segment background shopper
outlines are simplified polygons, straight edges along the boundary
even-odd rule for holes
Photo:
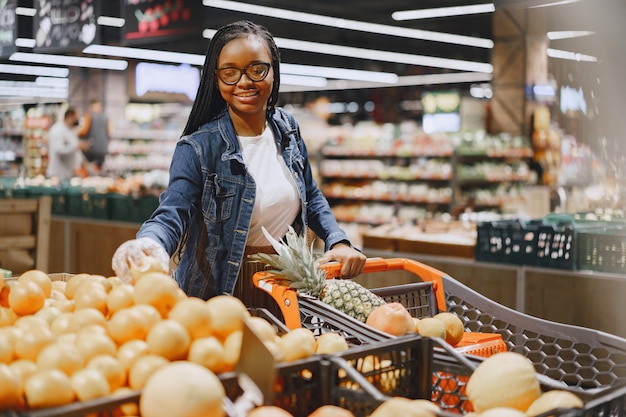
[[[82,150],[83,143],[79,139],[76,129],[78,122],[78,115],[75,109],[70,107],[64,113],[63,119],[59,119],[49,130],[48,135],[48,162],[46,175],[49,177],[56,177],[61,181],[66,181],[76,175],[77,171],[80,167],[83,159]]]
[[[256,304],[252,294],[262,292],[252,288],[250,264],[246,254],[273,251],[262,232],[263,225],[275,239],[282,239],[290,225],[302,233],[309,228],[325,243],[325,253],[319,262],[338,261],[342,263],[341,275],[346,278],[358,275],[363,269],[366,257],[351,246],[344,231],[340,229],[326,199],[319,189],[312,175],[306,146],[294,117],[283,109],[277,107],[280,69],[279,51],[270,33],[263,27],[247,21],[239,21],[220,28],[212,38],[207,51],[199,89],[182,136],[177,144],[171,164],[169,185],[160,198],[160,204],[150,219],[143,224],[135,239],[120,245],[113,258],[113,268],[121,278],[128,278],[130,266],[141,268],[150,254],[166,268],[170,257],[178,250],[181,258],[173,276],[188,295],[206,298],[225,293],[237,295],[249,305]]]
[[[79,137],[86,142],[84,154],[88,162],[93,163],[98,171],[101,170],[107,153],[110,140],[110,131],[108,118],[104,112],[103,106],[101,100],[93,99],[90,103],[90,107],[85,116],[83,125],[79,133]]]

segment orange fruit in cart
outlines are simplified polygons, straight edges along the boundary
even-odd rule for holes
[[[121,284],[112,288],[108,293],[106,298],[107,312],[111,315],[120,310],[124,308],[129,307],[134,305],[134,298],[133,296],[135,287],[131,285],[125,284]]]
[[[526,417],[526,414],[514,408],[506,407],[497,407],[483,412],[478,414],[479,417]]]
[[[394,417],[398,416],[409,417],[436,417],[435,411],[417,403],[410,399],[403,397],[393,397],[385,401],[373,411],[370,417]]]
[[[377,307],[370,313],[366,321],[366,324],[377,329],[395,336],[399,336],[408,333],[414,333],[415,325],[412,317],[406,308],[400,302],[390,302]]]
[[[163,357],[159,355],[147,353],[139,357],[131,366],[128,372],[128,384],[131,389],[139,390],[143,388],[147,381],[154,372],[169,363],[169,361]]]
[[[50,369],[57,369],[62,371],[69,376],[83,368],[84,364],[83,356],[75,346],[59,342],[55,342],[45,347],[38,355],[36,359],[37,368],[41,370]]]
[[[281,336],[277,343],[280,352],[282,357],[285,361],[291,361],[308,358],[315,353],[316,341],[314,334],[310,329],[304,328],[296,328]]]
[[[24,359],[36,360],[37,356],[42,349],[48,345],[54,342],[54,336],[50,330],[46,328],[37,328],[39,329],[23,333],[15,342],[15,353],[17,358]]]
[[[432,317],[443,322],[445,326],[445,331],[446,333],[445,338],[446,342],[453,346],[455,346],[460,342],[463,337],[464,330],[464,326],[462,320],[458,316],[453,313],[449,312],[441,312]]]
[[[127,372],[133,364],[138,358],[147,353],[147,344],[144,340],[140,340],[131,340],[123,344],[118,348],[117,353],[117,357],[120,363]]]
[[[196,363],[205,367],[215,373],[220,373],[225,372],[228,368],[225,357],[225,351],[224,347],[218,339],[212,336],[194,339],[190,346],[189,352],[187,360],[191,362]]]
[[[551,410],[559,408],[569,409],[582,408],[584,405],[583,401],[574,393],[569,391],[557,389],[545,392],[538,398],[534,401],[526,411],[526,417],[534,417],[546,413]]]
[[[145,340],[150,324],[147,317],[141,314],[139,310],[130,308],[126,308],[116,312],[107,322],[106,327],[109,335],[119,346],[131,340]]]
[[[139,403],[141,417],[200,417],[204,416],[223,417],[225,413],[222,404],[226,394],[220,379],[213,372],[202,366],[194,363],[183,361],[168,363],[153,373],[146,383],[142,391]]]
[[[334,332],[326,332],[317,337],[316,341],[316,345],[315,352],[318,354],[329,354],[341,352],[348,350],[349,346],[345,338],[341,334]]]
[[[94,357],[86,363],[86,368],[94,369],[101,373],[107,380],[111,391],[113,391],[125,385],[127,378],[126,371],[120,362],[116,357],[109,355],[99,355]]]

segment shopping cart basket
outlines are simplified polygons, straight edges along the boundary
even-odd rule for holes
[[[402,302],[414,317],[428,316],[439,311],[449,311],[462,318],[466,332],[493,334],[500,336],[507,350],[523,354],[533,362],[538,373],[576,388],[599,391],[626,383],[626,339],[591,329],[558,323],[533,317],[504,306],[483,296],[444,273],[417,261],[403,258],[379,259],[367,259],[364,272],[383,272],[395,270],[404,270],[416,275],[415,283],[371,290],[387,300]],[[303,326],[323,331],[338,327],[345,330],[345,322],[360,329],[369,327],[321,302],[297,295],[295,291],[271,282],[271,272],[260,272],[253,276],[255,285],[270,294],[279,305],[286,326],[291,328]],[[338,277],[340,269],[340,264],[324,265],[329,278]],[[360,344],[383,340],[389,337],[386,333],[375,332],[369,340],[363,338]],[[334,322],[331,327],[325,321],[332,318]]]

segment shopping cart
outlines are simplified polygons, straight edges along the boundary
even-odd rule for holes
[[[487,339],[459,347],[459,351],[485,356],[504,349],[523,354],[532,361],[538,374],[547,377],[561,386],[593,397],[594,401],[589,400],[590,407],[596,407],[589,415],[626,416],[626,388],[620,391],[626,384],[626,339],[592,329],[558,323],[530,316],[499,304],[476,292],[441,271],[414,260],[400,258],[380,259],[367,259],[364,273],[382,273],[395,270],[407,271],[417,276],[414,283],[389,287],[371,289],[389,302],[394,301],[402,303],[414,317],[429,316],[441,311],[453,312],[463,320],[466,332],[482,335],[487,334],[500,336],[502,342],[497,341],[489,348]],[[252,276],[255,285],[272,296],[280,308],[285,324],[290,328],[303,326],[318,332],[338,330],[350,334],[350,328],[368,328],[364,324],[314,299],[298,296],[295,291],[273,283],[271,272],[261,272]],[[386,333],[369,334],[370,338],[356,337],[358,344],[378,343],[389,338]],[[324,267],[329,278],[335,278],[339,276],[340,265],[332,264]],[[594,414],[600,406],[616,408],[610,414]]]

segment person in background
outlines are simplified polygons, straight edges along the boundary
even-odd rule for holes
[[[49,130],[48,135],[48,162],[46,174],[49,177],[56,177],[61,181],[66,181],[75,176],[82,163],[83,157],[81,147],[85,145],[80,141],[76,131],[78,124],[78,115],[75,109],[70,107],[64,113],[63,119],[59,119]]]
[[[171,164],[169,185],[160,197],[160,205],[137,233],[137,238],[123,243],[115,252],[112,262],[113,269],[120,278],[127,281],[131,279],[130,268],[141,269],[149,256],[159,260],[162,267],[166,269],[171,256],[178,253],[178,264],[173,276],[187,295],[205,299],[222,294],[236,295],[250,307],[261,307],[254,298],[261,291],[253,287],[249,266],[248,254],[274,251],[262,231],[262,226],[276,239],[283,239],[290,225],[303,234],[309,227],[325,244],[325,252],[318,262],[341,261],[341,278],[350,278],[362,273],[366,257],[352,246],[346,234],[340,227],[312,175],[306,146],[294,116],[277,106],[280,82],[279,51],[271,35],[266,28],[248,21],[239,21],[220,28],[209,43],[198,92],[182,136],[177,144]]]
[[[110,131],[108,119],[103,109],[102,102],[96,99],[92,99],[90,103],[90,107],[85,116],[83,125],[78,134],[81,140],[85,142],[84,149],[84,154],[87,161],[95,165],[97,172],[101,170],[108,151],[108,147],[110,140]]]

